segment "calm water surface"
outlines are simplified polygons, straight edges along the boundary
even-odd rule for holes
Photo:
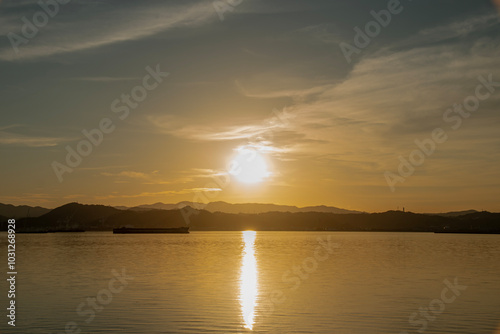
[[[108,232],[60,234],[17,235],[17,325],[15,329],[7,326],[4,312],[0,333],[65,333],[65,326],[81,333],[382,333],[417,333],[420,328],[427,333],[500,333],[500,235],[458,235],[407,233],[291,232],[193,232],[187,235],[114,235]],[[2,306],[7,308],[7,283],[3,279],[0,284]],[[124,285],[114,278],[114,273],[125,273]],[[6,252],[6,233],[1,233],[1,248]],[[460,286],[455,292],[447,287],[446,281]]]

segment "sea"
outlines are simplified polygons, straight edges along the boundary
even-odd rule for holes
[[[258,231],[212,232],[194,231],[188,234],[128,234],[116,235],[109,232],[18,234],[16,238],[15,297],[8,298],[10,286],[7,264],[7,233],[0,233],[0,245],[4,254],[0,285],[1,318],[0,333],[311,333],[319,334],[346,333],[451,333],[500,334],[500,235],[360,232],[262,232]],[[15,327],[8,324],[10,300],[15,300]]]

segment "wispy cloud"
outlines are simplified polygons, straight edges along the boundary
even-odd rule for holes
[[[53,202],[53,200],[59,198],[53,194],[41,193],[33,193],[29,192],[27,193],[23,193],[17,196],[15,195],[8,195],[0,196],[0,202],[5,203],[13,203],[16,205],[35,205],[33,206],[45,205]]]
[[[80,167],[81,170],[87,170],[91,171],[98,170],[109,170],[129,168],[131,166],[127,165],[103,165],[105,166],[100,166],[84,167]]]
[[[88,195],[78,194],[70,194],[72,195],[67,195],[62,198],[66,199],[71,200],[82,198],[86,198],[87,196]]]
[[[457,21],[444,26],[440,26],[435,28],[423,30],[417,35],[426,38],[430,38],[432,41],[441,40],[458,37],[465,37],[470,34],[477,31],[483,31],[498,26],[500,23],[500,17],[494,13],[482,15],[468,18],[462,21]]]
[[[456,39],[461,39],[462,44],[467,41],[463,39],[468,37],[480,31],[484,35],[490,30],[497,31],[500,27],[500,17],[494,13],[485,14],[469,17],[459,21],[454,21],[444,25],[422,30],[416,34],[405,39],[388,47],[389,50],[393,49],[422,47],[422,46],[456,42]],[[382,53],[389,51],[386,49],[381,49]]]
[[[53,137],[37,136],[30,136],[3,131],[0,130],[0,145],[16,145],[34,147],[45,147],[56,146],[61,143],[71,140],[70,138]]]
[[[326,141],[308,136],[304,131],[305,128],[312,128],[316,125],[319,119],[308,117],[307,113],[290,113],[284,110],[273,114],[262,120],[254,120],[252,123],[241,120],[230,125],[214,124],[192,124],[192,121],[168,115],[164,116],[149,116],[150,122],[162,132],[177,137],[192,141],[234,141],[239,142],[244,141],[247,145],[259,147],[262,153],[267,153],[279,156],[299,150],[308,150],[308,145],[316,145],[325,143]]]
[[[145,179],[149,178],[153,175],[157,175],[157,172],[153,172],[152,174],[147,174],[142,172],[130,171],[120,171],[122,172],[114,173],[106,172],[102,172],[101,175],[106,176],[110,176],[119,177],[123,176],[124,177],[136,179]]]
[[[343,41],[342,37],[339,33],[339,29],[335,24],[331,23],[319,23],[321,24],[309,25],[281,35],[273,38],[280,40],[298,39],[302,39],[310,44],[330,44],[335,46],[339,43]]]
[[[113,194],[102,196],[96,196],[95,198],[99,200],[104,200],[120,198],[140,198],[153,197],[173,195],[194,194],[201,192],[219,192],[223,190],[219,188],[189,188],[191,189],[174,190],[170,190],[155,192],[143,192],[135,194]]]
[[[129,81],[141,79],[138,77],[78,77],[76,78],[71,79],[74,80],[80,81],[99,82],[103,82],[103,83],[119,81]]]
[[[287,97],[291,98],[296,101],[305,99],[305,98],[313,96],[324,91],[325,89],[333,86],[332,84],[328,84],[317,86],[301,88],[286,88],[274,90],[268,90],[261,88],[255,88],[251,89],[245,88],[243,84],[236,79],[235,84],[239,92],[243,95],[247,97],[253,98],[270,99],[276,98]]]
[[[185,5],[174,5],[156,2],[152,4],[141,3],[141,7],[130,3],[124,3],[122,7],[102,4],[79,2],[75,2],[61,7],[58,15],[53,18],[43,29],[43,35],[37,36],[26,45],[21,46],[17,56],[9,45],[0,50],[0,60],[12,61],[33,59],[58,54],[92,49],[116,43],[135,40],[146,37],[175,28],[198,26],[214,18],[213,9],[210,3],[200,1]],[[21,17],[27,15],[37,8],[26,7],[26,13],[19,13],[17,29],[14,23],[12,13],[9,16],[9,32],[20,34],[20,30],[23,24]],[[32,7],[37,6],[34,2]]]
[[[197,124],[191,124],[190,120],[176,117],[169,115],[164,116],[150,116],[149,121],[163,132],[175,136],[191,140],[202,141],[222,141],[243,139],[260,135],[266,131],[278,127],[275,125],[260,123],[249,125],[231,125],[227,126],[221,125],[217,126]]]
[[[141,172],[129,170],[125,170],[118,172],[101,172],[100,175],[114,178],[116,183],[122,183],[139,182],[146,185],[166,185],[181,184],[189,182],[193,180],[193,176],[186,176],[170,175],[168,178],[164,176],[157,170],[150,172]]]

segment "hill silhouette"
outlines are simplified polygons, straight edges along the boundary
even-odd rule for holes
[[[53,210],[39,217],[24,218],[17,222],[17,231],[41,231],[52,230],[81,229],[89,231],[105,231],[123,227],[149,228],[190,226],[191,230],[224,231],[256,230],[267,231],[311,231],[316,230],[339,231],[388,231],[411,232],[446,232],[469,233],[500,233],[500,213],[478,212],[470,213],[459,216],[447,216],[420,214],[398,211],[391,211],[379,213],[341,214],[326,212],[291,212],[237,213],[210,212],[206,210],[199,210],[189,207],[181,209],[165,210],[120,210],[109,206],[97,205],[86,205],[75,203],[69,203]],[[6,230],[6,224],[2,222],[2,230]]]
[[[193,208],[202,209],[211,212],[218,212],[240,214],[240,213],[249,214],[255,214],[269,212],[327,212],[341,214],[352,214],[361,213],[360,211],[348,210],[330,206],[314,206],[302,207],[283,205],[259,203],[243,203],[233,204],[221,201],[211,202],[207,204],[185,201],[174,204],[167,204],[159,202],[154,204],[142,205],[130,208],[131,210],[140,211],[154,209],[168,210],[179,209],[188,206]]]
[[[475,210],[466,210],[462,211],[456,211],[444,213],[432,213],[427,215],[436,215],[450,217],[457,217],[462,216],[473,213],[477,213],[479,211]]]
[[[26,206],[27,205],[16,206],[9,204],[4,204],[0,203],[0,216],[8,217],[12,219],[13,218],[15,219],[29,216],[33,217],[37,217],[47,213],[51,210],[49,209],[37,206],[36,207]]]
[[[23,218],[17,221],[16,228],[17,231],[23,231],[27,230],[32,231],[55,230],[74,229],[86,229],[91,223],[98,224],[111,215],[119,213],[121,211],[110,206],[98,205],[86,205],[77,203],[73,202],[54,209],[47,213],[38,217],[33,217]]]

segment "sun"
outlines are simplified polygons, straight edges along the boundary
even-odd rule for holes
[[[250,184],[259,183],[263,181],[271,175],[268,169],[268,165],[265,158],[256,149],[245,147],[236,148],[237,153],[231,163],[230,174],[234,176],[238,181]]]

